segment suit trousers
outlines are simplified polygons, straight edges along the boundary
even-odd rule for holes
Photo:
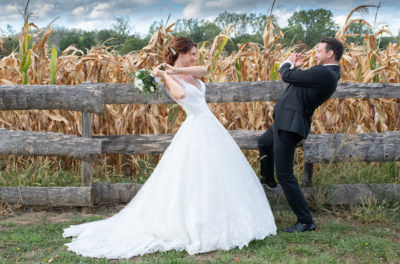
[[[296,133],[277,129],[274,124],[258,139],[258,146],[260,155],[261,171],[261,176],[267,179],[267,181],[272,181],[274,178],[274,168],[275,166],[277,178],[286,197],[291,208],[297,217],[299,222],[306,224],[309,224],[313,222],[311,214],[308,208],[303,194],[300,188],[297,180],[293,173],[294,154],[296,146],[302,139],[302,137]]]

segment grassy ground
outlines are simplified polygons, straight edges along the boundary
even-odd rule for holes
[[[121,261],[84,258],[68,251],[64,245],[71,239],[61,237],[62,229],[70,225],[101,219],[110,216],[121,208],[98,208],[93,214],[83,214],[74,208],[68,211],[45,211],[41,208],[37,213],[31,208],[28,212],[22,208],[10,208],[0,202],[0,263],[167,263],[366,263],[400,263],[400,201],[389,199],[380,204],[367,201],[365,205],[346,208],[327,208],[316,202],[311,204],[319,231],[302,234],[287,234],[279,232],[277,236],[267,238],[262,241],[252,241],[248,247],[227,252],[220,251],[190,256],[183,252],[158,253]],[[373,163],[356,163],[349,162],[337,164],[315,164],[313,183],[319,185],[335,183],[400,183],[400,169],[399,162]],[[66,171],[43,159],[38,159],[36,163],[27,162],[25,167],[15,166],[8,160],[0,166],[0,186],[80,186],[80,168],[73,171]],[[152,172],[154,164],[148,160],[142,160],[141,169],[134,179],[118,173],[113,169],[95,166],[94,171],[94,181],[111,182],[132,182],[143,183]],[[285,205],[271,203],[278,228],[295,223],[295,217]],[[298,154],[294,172],[301,179],[303,166]],[[250,160],[257,173],[257,162]]]
[[[227,251],[220,251],[190,256],[183,252],[172,251],[164,253],[157,253],[121,261],[101,259],[92,259],[79,256],[66,250],[64,243],[70,242],[70,238],[62,238],[62,229],[70,225],[101,219],[113,214],[121,208],[97,208],[93,214],[85,214],[73,209],[66,211],[57,211],[17,212],[0,218],[0,263],[324,263],[400,263],[400,213],[399,204],[385,204],[385,206],[370,204],[343,209],[335,208],[322,208],[313,213],[319,231],[299,234],[289,234],[278,232],[277,236],[269,237],[261,241],[253,241],[246,248]],[[296,219],[286,206],[271,204],[274,209],[275,220],[279,228],[293,223]]]

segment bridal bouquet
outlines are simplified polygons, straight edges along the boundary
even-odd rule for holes
[[[160,82],[159,78],[155,78],[151,73],[151,70],[140,69],[134,73],[134,85],[140,92],[144,93],[148,93],[155,94],[159,92],[158,88],[158,84],[160,84]]]

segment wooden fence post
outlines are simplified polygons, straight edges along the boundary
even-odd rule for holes
[[[87,187],[91,187],[92,185],[92,167],[90,162],[84,161],[82,163],[82,186]],[[81,112],[82,126],[82,137],[86,137],[90,138],[92,137],[91,122],[91,116],[89,112]]]
[[[92,167],[91,162],[83,161],[82,162],[82,186],[85,187],[90,187],[90,204],[93,205],[94,201],[92,187]],[[82,126],[82,137],[86,137],[90,138],[92,137],[91,122],[91,114],[88,112],[81,112]],[[89,213],[91,212],[91,208],[89,207],[83,207],[82,210],[83,213]]]

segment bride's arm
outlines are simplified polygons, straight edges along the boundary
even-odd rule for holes
[[[163,65],[166,69],[167,73],[174,75],[177,74],[190,74],[196,77],[197,78],[201,78],[207,75],[208,74],[207,69],[207,68],[203,66],[199,66],[181,67],[175,67],[168,64]]]
[[[165,71],[160,70],[159,68],[161,65],[157,66],[159,67],[154,68],[152,72],[154,76],[159,77],[164,79],[166,85],[169,90],[172,97],[177,100],[185,98],[185,91],[184,89],[176,79],[172,77]]]

